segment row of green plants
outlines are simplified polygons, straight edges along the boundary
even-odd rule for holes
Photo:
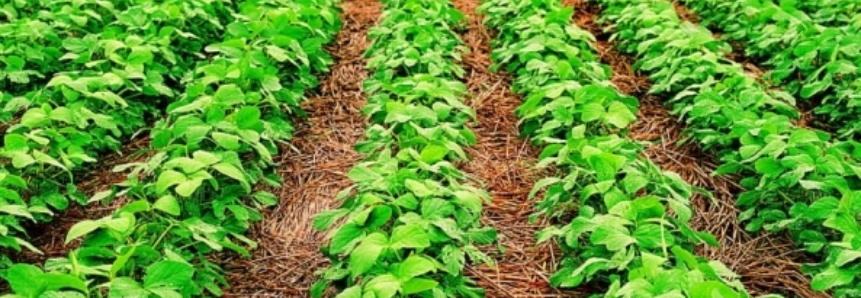
[[[356,145],[357,152],[365,155],[364,161],[354,166],[348,175],[355,185],[340,192],[338,198],[343,201],[340,208],[323,212],[315,218],[314,227],[322,231],[330,230],[330,241],[321,251],[331,259],[331,266],[318,272],[321,278],[312,288],[312,297],[322,297],[331,286],[336,288],[338,298],[443,297],[483,297],[485,291],[464,275],[466,261],[492,264],[492,259],[478,248],[496,242],[497,230],[480,225],[482,205],[490,196],[483,190],[472,185],[476,184],[453,164],[469,160],[463,147],[475,145],[476,137],[466,124],[475,119],[475,112],[463,102],[468,90],[461,80],[465,71],[459,64],[461,53],[467,50],[454,30],[461,27],[465,17],[447,0],[385,0],[381,21],[368,31],[372,43],[364,55],[371,74],[364,84],[368,102],[363,110],[369,121],[364,140]]]
[[[861,27],[861,1],[857,0],[814,0],[812,1],[798,1],[794,3],[798,8],[806,13],[817,23],[828,26],[839,26],[851,24],[857,28]]]
[[[811,287],[818,291],[832,290],[837,297],[861,297],[861,228],[858,218],[861,213],[861,179],[861,146],[855,141],[833,141],[827,132],[795,126],[792,121],[797,113],[789,102],[791,97],[762,85],[739,65],[723,58],[732,50],[727,43],[713,38],[713,34],[705,28],[680,20],[672,3],[661,0],[602,0],[605,9],[601,21],[613,24],[614,38],[620,51],[638,56],[635,69],[649,74],[653,84],[651,92],[667,96],[671,113],[681,118],[687,125],[686,134],[705,148],[715,151],[722,163],[714,175],[737,175],[744,190],[740,194],[736,204],[743,210],[738,219],[746,222],[746,230],[787,231],[810,255],[815,262],[805,266],[804,270],[813,276]]]
[[[89,200],[109,202],[119,198],[125,203],[108,217],[78,222],[68,232],[65,243],[77,245],[66,257],[48,259],[41,268],[30,264],[14,264],[4,275],[13,292],[12,297],[40,298],[49,297],[175,297],[220,296],[227,283],[222,268],[207,258],[214,253],[230,251],[246,257],[257,244],[244,236],[253,222],[261,219],[260,209],[277,203],[277,198],[264,188],[279,186],[280,178],[272,167],[280,144],[290,139],[292,133],[291,116],[299,111],[298,104],[306,90],[317,86],[313,73],[326,71],[332,60],[323,48],[341,27],[335,0],[249,0],[234,3],[230,14],[234,19],[216,33],[219,41],[202,45],[195,54],[203,58],[181,74],[174,96],[166,107],[166,115],[155,123],[150,131],[152,156],[144,161],[118,166],[115,171],[130,172],[127,180],[112,186],[109,192],[96,195]],[[183,6],[196,4],[206,8],[206,3],[185,1],[166,13],[178,13]],[[149,14],[140,11],[134,18],[144,21]]]
[[[610,81],[611,68],[601,62],[593,46],[594,36],[571,23],[573,8],[564,8],[559,1],[487,0],[478,8],[486,15],[485,23],[497,32],[493,45],[494,70],[502,68],[515,76],[511,89],[523,96],[525,102],[515,111],[521,120],[523,134],[532,138],[534,144],[543,148],[538,161],[538,167],[554,167],[562,176],[545,178],[537,182],[530,196],[543,192],[543,199],[537,203],[538,213],[558,223],[539,232],[538,242],[555,241],[564,252],[558,270],[550,279],[553,287],[591,286],[590,297],[750,297],[734,273],[721,263],[696,257],[692,252],[696,244],[718,245],[713,235],[693,230],[689,225],[693,211],[688,202],[694,194],[709,194],[686,183],[675,173],[663,171],[643,155],[644,145],[626,136],[631,124],[635,121],[639,103],[635,98],[620,93]]]
[[[38,251],[27,242],[25,223],[50,221],[54,212],[66,209],[73,202],[85,204],[88,198],[75,187],[76,178],[103,153],[119,150],[122,141],[145,127],[148,119],[158,115],[175,94],[182,93],[178,83],[201,55],[193,52],[201,42],[215,42],[211,33],[223,29],[223,23],[231,11],[229,5],[215,0],[175,1],[63,1],[31,0],[8,3],[3,6],[3,22],[0,26],[0,88],[3,109],[0,120],[4,125],[3,146],[0,150],[2,202],[0,221],[0,247],[19,250],[23,247]],[[8,256],[4,254],[2,262],[9,264]]]
[[[8,127],[4,135],[4,146],[0,151],[3,161],[5,214],[2,226],[11,232],[3,234],[0,246],[19,250],[21,245],[28,246],[22,224],[23,220],[42,221],[50,220],[52,212],[66,209],[71,202],[86,203],[87,197],[76,189],[74,179],[87,164],[95,162],[101,153],[119,149],[122,139],[144,127],[148,116],[153,116],[175,91],[168,86],[182,76],[177,70],[185,69],[198,57],[174,52],[190,39],[174,33],[180,30],[189,30],[188,34],[205,35],[210,26],[195,27],[192,23],[226,14],[226,8],[207,2],[209,11],[164,14],[185,1],[147,2],[139,4],[119,2],[120,8],[108,3],[98,7],[96,1],[71,2],[21,1],[6,7],[8,21],[0,26],[0,35],[3,39],[1,62],[5,68],[0,74],[0,93],[4,106],[2,121]],[[147,22],[145,26],[128,22],[125,17],[143,10],[153,11],[152,15],[141,15],[141,21]]]
[[[790,0],[777,4],[770,0],[752,1],[743,0],[731,1],[709,1],[685,1],[692,9],[700,14],[703,25],[712,25],[728,33],[727,38],[744,43],[746,56],[760,60],[771,69],[765,76],[767,81],[790,92],[796,97],[812,102],[816,114],[822,115],[826,123],[838,132],[840,137],[848,138],[857,137],[861,127],[861,68],[861,16],[856,23],[830,27],[820,25],[811,16],[800,10]],[[819,18],[834,12],[823,7],[814,17]],[[803,1],[804,5],[817,7],[816,1]],[[838,10],[837,3],[831,3],[835,6],[823,4]],[[845,6],[854,1],[841,1]]]

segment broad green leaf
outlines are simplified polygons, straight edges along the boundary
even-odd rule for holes
[[[349,268],[352,276],[355,277],[360,275],[366,272],[373,267],[382,251],[388,246],[388,240],[384,234],[380,233],[374,233],[365,238],[350,254],[349,259]]]
[[[335,298],[362,298],[362,289],[361,285],[357,285],[348,288],[343,291],[336,296]]]
[[[31,220],[35,220],[33,216],[26,206],[20,205],[4,205],[0,207],[0,213],[4,213],[17,216],[26,218]]]
[[[599,226],[592,234],[590,237],[591,242],[597,245],[605,245],[609,251],[617,251],[622,249],[635,242],[635,239],[630,236],[626,233],[616,229],[604,226]]]
[[[817,274],[813,278],[811,282],[811,288],[817,291],[823,291],[831,289],[835,287],[850,284],[854,280],[856,273],[853,269],[841,269],[833,266]]]
[[[156,184],[156,191],[159,193],[164,193],[170,187],[177,184],[184,183],[187,179],[185,175],[179,172],[171,170],[168,170],[161,173],[158,178]]]
[[[627,126],[636,120],[635,114],[630,111],[630,109],[621,102],[617,101],[613,101],[610,105],[608,109],[607,114],[605,118],[607,122],[619,128],[623,128]]]
[[[409,179],[405,181],[405,186],[411,191],[418,197],[423,198],[434,195],[434,192],[428,188],[425,184],[415,180]]]
[[[110,286],[108,296],[108,298],[149,298],[150,294],[148,291],[143,288],[135,281],[130,278],[126,277],[120,277],[110,282]]]
[[[332,238],[331,242],[330,247],[332,253],[340,253],[345,251],[350,244],[360,241],[364,233],[360,226],[353,223],[347,223],[339,228],[335,233]]]
[[[418,225],[414,224],[406,224],[408,225],[399,226],[395,228],[390,240],[390,247],[395,250],[399,250],[403,248],[425,248],[430,246],[430,240],[425,230]]]
[[[416,277],[422,275],[435,269],[434,263],[430,261],[425,258],[420,256],[416,254],[410,256],[399,265],[397,271],[393,273],[402,281],[407,281]]]
[[[176,193],[184,197],[190,197],[201,185],[204,179],[193,179],[185,181],[179,184],[175,189]]]
[[[396,277],[390,274],[385,274],[376,277],[370,280],[365,286],[366,291],[374,292],[375,298],[389,298],[394,297],[397,292],[401,290],[401,286],[400,283]]]
[[[188,286],[191,282],[195,270],[192,266],[186,263],[176,261],[166,260],[154,264],[147,267],[143,282],[145,288],[149,289],[153,289],[162,287],[172,289],[182,289]]]
[[[443,159],[447,155],[449,151],[446,147],[434,145],[431,145],[424,148],[421,153],[421,159],[425,162],[431,164],[435,163]]]
[[[75,239],[86,235],[102,227],[102,223],[97,221],[88,220],[84,220],[77,223],[72,226],[69,231],[66,238],[65,243],[66,244]]]
[[[430,290],[434,288],[438,285],[438,282],[430,279],[416,278],[408,281],[402,284],[402,291],[404,295],[414,294]]]
[[[229,134],[218,132],[212,132],[212,136],[215,142],[220,146],[228,150],[236,150],[240,148],[240,142],[241,138],[237,136]]]
[[[238,181],[245,187],[247,191],[250,191],[250,186],[247,181],[243,172],[235,166],[230,164],[224,163],[220,163],[212,166],[214,169],[223,174]]]
[[[176,198],[172,195],[165,195],[161,197],[153,204],[153,208],[174,216],[179,216],[181,212],[181,208],[179,203]]]

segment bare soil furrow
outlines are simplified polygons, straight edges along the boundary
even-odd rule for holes
[[[463,64],[467,72],[465,80],[472,96],[467,102],[477,112],[477,122],[471,127],[477,136],[478,144],[467,150],[472,160],[460,167],[469,175],[477,179],[491,194],[492,202],[486,205],[482,220],[484,224],[496,228],[501,236],[500,243],[501,251],[496,247],[487,247],[486,251],[496,258],[497,266],[471,266],[468,272],[487,292],[487,298],[516,297],[577,297],[576,293],[561,291],[550,286],[549,277],[554,272],[557,261],[553,243],[536,245],[535,233],[549,224],[542,222],[530,223],[528,218],[534,212],[533,203],[527,197],[536,180],[548,174],[534,170],[539,150],[520,137],[517,118],[514,111],[521,103],[520,97],[510,91],[510,76],[489,72],[492,34],[482,23],[481,16],[475,13],[480,0],[456,0],[454,5],[468,17],[468,28],[460,35],[471,52],[465,54]]]
[[[254,227],[249,237],[257,241],[260,246],[249,260],[233,255],[224,255],[219,261],[230,274],[227,278],[231,284],[227,297],[309,297],[309,287],[316,281],[315,271],[324,268],[329,261],[318,252],[324,241],[325,233],[316,232],[312,227],[313,217],[322,211],[337,207],[336,194],[352,184],[346,174],[361,159],[352,146],[362,138],[366,123],[359,110],[365,105],[365,94],[361,86],[368,74],[362,55],[371,42],[367,38],[367,30],[374,25],[381,11],[381,2],[368,0],[343,1],[341,18],[345,23],[330,51],[336,61],[330,72],[322,77],[318,93],[305,101],[303,108],[308,114],[308,119],[297,121],[297,130],[291,148],[282,148],[283,152],[278,170],[284,182],[282,188],[274,190],[280,199],[279,205],[267,211],[263,221]]]

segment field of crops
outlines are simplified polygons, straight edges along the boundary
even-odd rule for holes
[[[861,0],[0,0],[0,296],[11,298],[143,298],[223,297],[447,298],[617,297],[622,298],[861,297]]]

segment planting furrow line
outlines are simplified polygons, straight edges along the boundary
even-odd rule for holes
[[[728,38],[742,42],[745,46],[746,55],[765,62],[772,69],[764,76],[767,80],[789,92],[798,98],[809,101],[815,106],[814,112],[822,116],[827,124],[837,131],[841,138],[854,138],[861,130],[861,60],[861,21],[836,27],[828,27],[817,24],[810,16],[792,7],[780,6],[769,0],[755,3],[748,1],[685,1],[695,12],[699,13],[704,26],[713,25],[727,32]]]
[[[515,76],[512,90],[523,95],[524,101],[516,112],[521,119],[523,134],[531,136],[535,144],[543,147],[538,167],[554,165],[564,176],[544,178],[536,183],[530,197],[543,190],[545,196],[537,204],[539,215],[561,222],[538,233],[538,242],[555,240],[564,253],[559,270],[550,278],[553,286],[590,288],[587,292],[609,297],[652,297],[673,295],[677,297],[750,297],[735,275],[721,263],[694,257],[692,247],[700,243],[717,244],[712,235],[695,231],[687,225],[693,214],[688,201],[699,190],[686,183],[675,173],[662,171],[644,156],[643,146],[625,135],[629,127],[636,119],[638,100],[621,94],[610,82],[610,67],[601,63],[592,45],[596,38],[569,22],[574,10],[562,7],[557,1],[489,0],[480,9],[487,15],[486,24],[498,31],[494,46],[494,68],[504,67]],[[572,212],[577,214],[569,221]]]
[[[314,221],[316,229],[327,230],[336,222],[342,222],[331,233],[331,242],[322,250],[332,261],[332,266],[320,271],[321,279],[312,289],[312,296],[321,297],[330,285],[336,285],[339,297],[368,297],[385,298],[417,295],[439,297],[481,297],[485,291],[464,275],[466,261],[493,263],[476,245],[495,243],[497,237],[495,229],[481,226],[482,204],[490,198],[484,190],[471,186],[471,179],[452,164],[469,159],[463,147],[475,145],[476,137],[466,124],[475,118],[475,112],[463,103],[468,90],[459,80],[466,72],[459,64],[464,46],[452,29],[464,22],[464,16],[454,8],[449,0],[387,0],[379,24],[368,31],[373,43],[366,53],[369,69],[373,72],[363,85],[369,102],[363,110],[370,120],[365,139],[356,146],[358,152],[368,156],[348,173],[355,186],[344,190],[337,197],[343,201],[341,208],[321,213]]]
[[[477,145],[466,150],[472,159],[461,167],[465,173],[481,181],[493,199],[485,207],[481,221],[497,230],[500,235],[499,243],[504,249],[497,254],[497,246],[487,246],[482,249],[495,258],[496,266],[473,266],[468,268],[468,275],[474,277],[480,286],[487,290],[487,297],[543,297],[562,296],[564,292],[551,286],[545,279],[552,274],[554,247],[548,242],[536,247],[534,234],[549,223],[545,220],[533,223],[529,221],[532,201],[527,196],[539,175],[533,166],[537,161],[538,150],[526,140],[519,137],[518,120],[514,111],[521,102],[519,96],[510,91],[511,78],[504,75],[490,72],[488,68],[492,64],[490,44],[491,34],[482,22],[482,16],[476,13],[480,0],[455,0],[454,6],[466,15],[469,26],[461,36],[469,50],[464,56],[463,63],[466,71],[465,80],[471,96],[466,103],[476,110],[477,119],[472,127],[477,137]]]
[[[739,65],[722,59],[728,44],[713,39],[711,32],[701,27],[680,21],[671,3],[659,0],[618,1],[606,0],[604,19],[613,22],[619,50],[638,56],[637,68],[648,73],[654,83],[651,92],[669,95],[673,114],[682,117],[689,126],[687,134],[706,148],[715,149],[723,164],[715,171],[716,175],[735,174],[742,176],[741,184],[745,189],[736,202],[744,210],[738,219],[747,222],[746,229],[750,231],[787,231],[818,263],[805,266],[806,273],[813,275],[812,288],[819,291],[834,289],[838,296],[853,297],[858,290],[854,280],[861,272],[854,256],[861,255],[860,228],[856,218],[861,212],[861,204],[856,203],[859,193],[859,144],[853,141],[841,142],[830,140],[830,135],[823,132],[794,126],[790,121],[793,109],[744,72]]]
[[[118,139],[127,138],[147,126],[147,119],[160,114],[162,109],[178,91],[174,86],[184,74],[200,57],[186,53],[184,49],[206,37],[228,19],[231,8],[216,0],[195,0],[133,3],[125,0],[108,3],[93,1],[47,5],[41,1],[18,2],[5,8],[13,12],[8,23],[0,24],[0,35],[4,44],[0,60],[6,67],[0,74],[0,97],[4,106],[2,121],[9,125],[3,136],[4,145],[0,152],[2,158],[4,215],[1,226],[8,232],[0,236],[0,246],[19,250],[22,245],[38,253],[28,242],[22,222],[46,222],[51,220],[54,212],[67,209],[71,203],[87,204],[87,196],[76,187],[80,174],[108,151],[118,151],[121,144]],[[180,12],[180,8],[197,4],[198,10]],[[129,16],[145,12],[153,12],[132,20]],[[177,10],[176,14],[168,15],[157,12]]]
[[[231,285],[225,296],[231,297],[310,297],[309,289],[316,280],[314,273],[329,262],[318,250],[324,243],[325,234],[314,231],[311,219],[319,212],[337,207],[336,194],[352,184],[347,175],[351,167],[361,160],[353,147],[362,137],[366,124],[360,110],[367,103],[361,85],[368,75],[362,54],[368,47],[367,30],[376,23],[380,13],[381,3],[371,0],[354,0],[341,2],[343,26],[329,51],[335,60],[329,72],[322,77],[319,92],[304,102],[303,108],[308,114],[308,119],[297,125],[297,132],[291,144],[296,150],[284,149],[278,169],[284,185],[274,193],[279,197],[279,204],[266,212],[263,221],[255,225],[248,237],[260,243],[249,261],[229,254],[219,261],[232,273],[227,277]]]
[[[258,184],[278,185],[279,181],[271,166],[279,144],[291,138],[292,128],[288,111],[295,111],[306,89],[317,85],[314,73],[327,70],[331,60],[321,46],[330,41],[339,28],[335,1],[325,0],[297,2],[274,0],[258,0],[235,3],[235,20],[224,26],[225,31],[219,33],[221,42],[204,45],[209,58],[184,75],[182,94],[170,103],[166,118],[157,122],[152,130],[150,148],[155,154],[145,161],[117,167],[118,171],[131,170],[127,181],[114,185],[107,197],[124,196],[130,201],[108,217],[79,222],[70,229],[65,242],[84,240],[67,257],[48,260],[42,268],[27,264],[15,264],[5,274],[14,294],[25,297],[60,295],[66,297],[187,297],[221,295],[226,282],[221,268],[208,260],[208,256],[219,251],[227,250],[248,256],[247,247],[255,247],[256,243],[244,236],[251,223],[261,219],[260,208],[277,203],[277,198],[269,192],[255,190]]]

